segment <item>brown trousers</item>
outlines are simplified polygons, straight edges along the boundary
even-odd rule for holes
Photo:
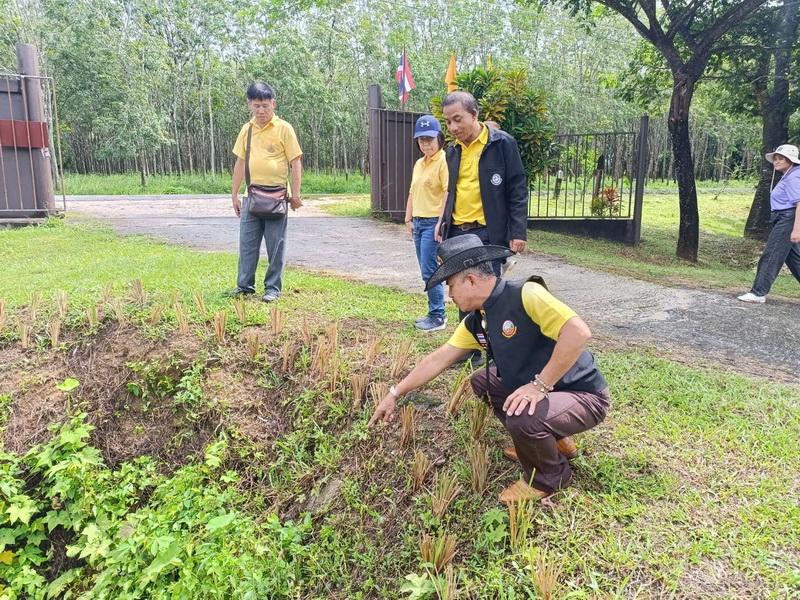
[[[509,416],[501,409],[511,391],[506,389],[497,374],[496,366],[489,367],[489,379],[487,387],[487,372],[485,368],[481,368],[471,376],[471,384],[476,395],[489,401],[495,415],[503,424],[511,436],[522,467],[525,480],[538,489],[551,493],[568,485],[572,477],[572,471],[566,458],[558,452],[556,443],[558,439],[592,429],[605,418],[610,400],[607,389],[599,393],[575,391],[554,391],[537,404],[533,415],[528,415],[528,406],[520,416]]]

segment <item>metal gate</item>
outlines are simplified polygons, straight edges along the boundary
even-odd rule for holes
[[[534,229],[599,237],[634,245],[640,242],[643,193],[647,169],[649,116],[642,116],[638,130],[582,134],[562,134],[555,136],[555,154],[551,166],[543,174],[531,178],[528,227]]]
[[[55,204],[53,182],[61,179],[60,143],[54,110],[55,104],[53,78],[39,75],[37,54],[33,46],[19,43],[17,50],[19,73],[0,73],[0,224],[20,224],[37,222],[56,212],[65,210],[65,197],[62,190],[60,207]],[[52,139],[55,130],[56,140]]]
[[[413,139],[415,122],[423,113],[387,110],[383,106],[380,85],[371,85],[368,92],[369,126],[369,165],[371,177],[371,206],[373,214],[382,215],[394,221],[403,221],[414,164],[422,155]]]

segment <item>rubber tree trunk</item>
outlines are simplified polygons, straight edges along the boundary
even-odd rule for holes
[[[675,176],[678,184],[679,196],[680,219],[676,254],[680,258],[693,262],[697,261],[699,242],[699,219],[694,167],[689,130],[689,111],[695,83],[694,79],[684,73],[679,72],[673,74],[674,83],[668,119],[675,169]]]
[[[764,154],[773,150],[788,138],[788,114],[783,119],[782,110],[774,110],[763,114],[761,159],[762,167],[761,174],[745,227],[745,236],[756,239],[766,240],[770,230],[769,220],[770,216],[770,196],[773,180],[773,165],[764,159]],[[775,173],[775,182],[779,181],[780,173]]]
[[[753,81],[762,116],[762,167],[761,176],[745,227],[745,236],[764,240],[769,233],[770,199],[773,166],[763,156],[788,140],[789,117],[798,104],[790,102],[789,87],[789,77],[792,61],[792,52],[800,25],[800,8],[792,0],[785,0],[775,28],[777,40],[772,49],[761,54],[762,66],[762,73],[766,75],[772,66],[772,85],[770,90],[767,84],[767,77],[759,77]]]

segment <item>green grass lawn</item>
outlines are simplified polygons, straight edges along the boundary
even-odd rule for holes
[[[69,173],[65,175],[65,190],[67,195],[149,195],[172,194],[229,194],[231,189],[231,174],[227,173],[215,175],[187,174],[181,176],[173,175],[166,176],[158,175],[147,178],[145,186],[141,186],[139,174],[91,175]],[[357,173],[316,173],[312,170],[306,170],[303,175],[302,193],[306,195],[317,194],[363,194],[369,192],[369,178]]]
[[[271,307],[250,299],[244,324],[238,320],[232,300],[223,296],[235,270],[235,255],[196,252],[135,237],[119,237],[101,226],[57,221],[38,228],[0,230],[0,253],[6,258],[0,293],[5,302],[5,325],[0,334],[0,441],[14,445],[6,427],[35,427],[83,411],[61,435],[26,458],[0,452],[0,581],[19,597],[44,597],[45,593],[102,598],[437,598],[446,580],[422,561],[418,547],[421,534],[455,536],[454,578],[462,597],[492,600],[542,597],[536,580],[548,566],[557,572],[554,598],[787,598],[800,596],[799,388],[743,377],[715,368],[691,368],[639,350],[599,352],[598,361],[610,384],[613,403],[607,421],[577,439],[583,453],[575,462],[576,482],[547,505],[530,508],[530,529],[512,550],[509,514],[495,501],[498,492],[518,475],[515,467],[500,457],[505,435],[494,421],[484,438],[490,449],[488,488],[483,494],[471,491],[466,449],[471,443],[468,411],[448,419],[441,408],[458,373],[449,372],[417,398],[415,445],[401,449],[398,425],[366,430],[371,405],[357,408],[348,380],[359,373],[373,382],[388,381],[392,355],[408,339],[413,361],[448,335],[419,336],[408,318],[425,309],[424,297],[290,269],[280,305],[286,316],[285,332],[271,333]],[[409,483],[415,447],[436,462],[436,473],[453,473],[462,490],[442,517],[431,510],[432,477],[415,493]],[[319,335],[334,321],[339,321],[340,360],[320,375],[312,370],[323,342],[300,343],[307,319]],[[47,342],[59,289],[69,294],[61,346],[51,350]],[[155,451],[108,467],[104,462],[148,435]],[[31,323],[31,292],[39,292],[30,349],[20,349],[18,323]],[[247,331],[261,336],[263,349],[256,359],[247,360],[239,334]],[[175,299],[187,307],[193,328],[187,336],[176,332]],[[385,335],[386,346],[371,365],[363,360],[366,339]],[[215,340],[211,314],[227,313],[227,340]],[[288,343],[299,348],[291,371],[282,370],[280,355]],[[107,304],[113,297],[125,303],[127,324],[117,323]],[[330,507],[305,515],[308,498],[329,494]],[[132,301],[129,281],[141,279],[147,296],[143,306]],[[106,319],[90,329],[86,323],[86,311],[101,303]],[[81,380],[76,392],[59,392],[53,387],[69,376]],[[208,307],[201,313],[193,299],[199,291]],[[72,548],[68,562],[52,548]],[[91,434],[79,424],[86,420],[98,426]],[[164,319],[152,322],[159,306]]]

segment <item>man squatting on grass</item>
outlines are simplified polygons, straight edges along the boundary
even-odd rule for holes
[[[381,420],[392,421],[398,398],[424,385],[474,350],[485,349],[492,362],[472,375],[471,383],[476,395],[486,399],[511,436],[514,446],[505,450],[506,456],[520,462],[524,478],[507,487],[500,495],[501,502],[543,498],[570,484],[572,473],[567,458],[578,454],[569,436],[591,429],[605,418],[609,405],[608,387],[591,354],[584,349],[592,334],[584,321],[547,291],[542,279],[534,276],[525,281],[509,281],[496,276],[491,262],[513,255],[509,248],[483,244],[478,236],[467,234],[445,240],[437,249],[441,264],[428,281],[427,288],[446,280],[450,295],[458,307],[467,314],[448,342],[427,356],[401,381],[393,386],[377,407],[370,421],[370,426]]]

